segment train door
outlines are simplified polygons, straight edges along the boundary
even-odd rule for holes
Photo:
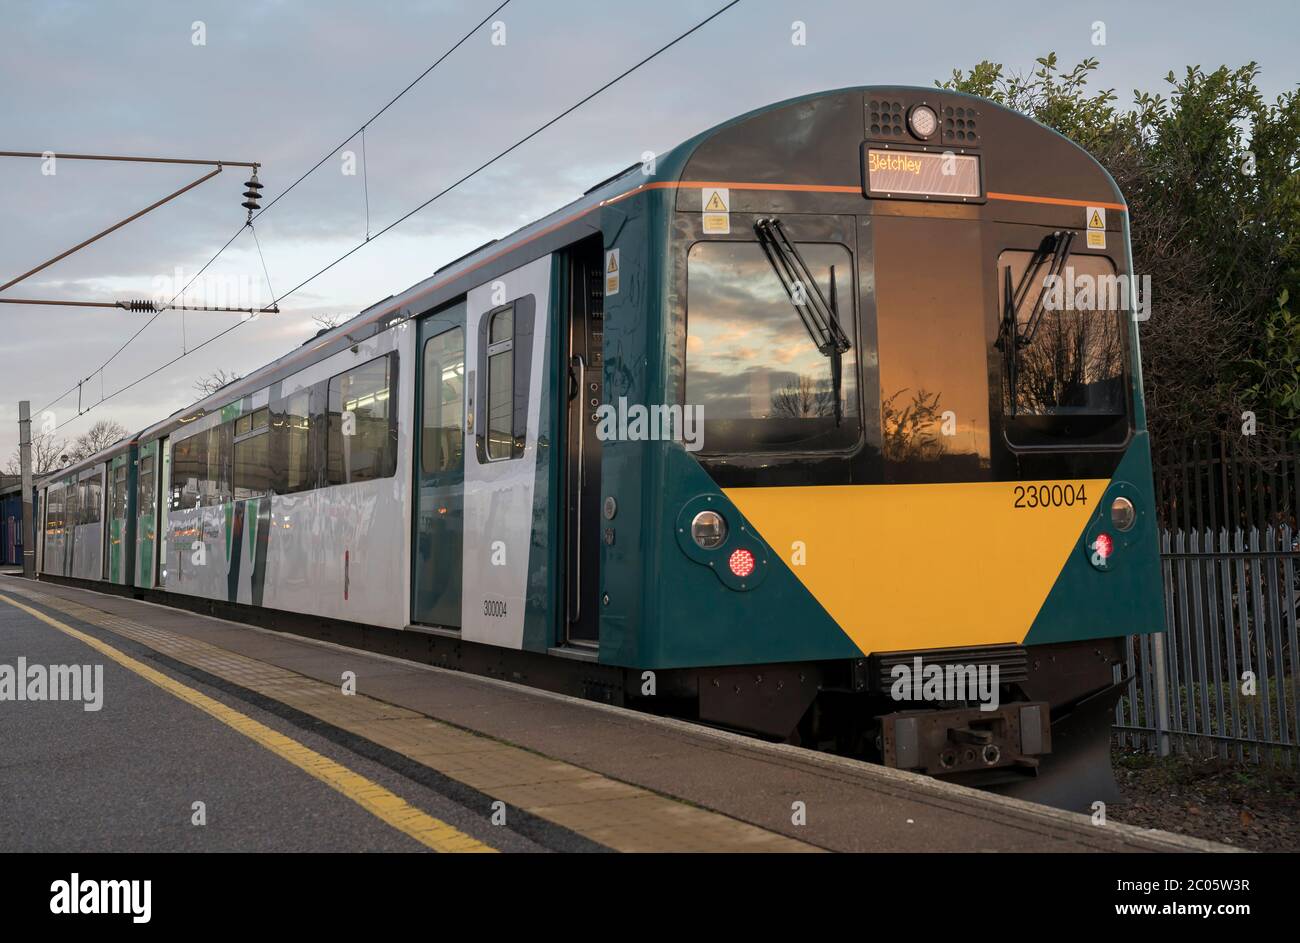
[[[466,303],[462,300],[422,320],[419,325],[416,385],[416,426],[413,479],[415,483],[412,566],[412,622],[446,628],[459,628],[462,623],[462,563],[464,520],[465,319]]]
[[[81,518],[84,489],[75,477],[70,477],[66,486],[65,513],[64,518],[62,554],[63,559],[60,575],[71,577],[75,575],[74,569],[76,537]]]
[[[553,259],[548,254],[469,291],[466,300],[466,403],[462,636],[468,640],[517,649],[547,647],[554,644],[554,624],[559,587],[555,586],[556,540],[551,539],[555,502],[553,408],[543,409],[543,400],[552,403],[560,376],[548,355]]]
[[[35,495],[33,505],[33,519],[35,523],[34,532],[32,536],[35,543],[35,573],[39,574],[44,572],[44,560],[49,527],[48,518],[48,489],[40,489]]]
[[[986,480],[991,476],[989,352],[997,325],[985,305],[974,300],[987,298],[982,229],[965,220],[926,216],[881,215],[871,217],[877,323],[883,459],[886,484],[929,484]]]
[[[130,583],[130,563],[133,549],[128,541],[130,514],[129,476],[130,452],[114,457],[110,464],[108,505],[105,560],[106,580],[119,585]]]
[[[168,517],[171,506],[172,493],[171,484],[171,458],[170,437],[160,439],[155,467],[159,470],[156,476],[156,485],[151,491],[152,511],[158,524],[151,539],[154,549],[154,584],[160,586],[164,585],[165,570],[170,534]]]
[[[598,641],[599,619],[599,536],[601,532],[601,442],[597,434],[597,409],[602,404],[604,277],[604,257],[602,240],[594,239],[574,248],[567,260],[568,321],[566,339],[568,374],[568,395],[566,413],[566,452],[564,466],[565,526],[565,640],[572,645],[595,645]]]
[[[140,445],[136,467],[136,485],[137,491],[135,536],[136,542],[134,586],[141,589],[155,588],[157,537],[157,521],[156,514],[157,494],[155,485],[159,440]]]

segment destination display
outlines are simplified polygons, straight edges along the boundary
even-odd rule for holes
[[[947,198],[977,198],[981,196],[980,158],[975,155],[960,155],[950,152],[926,152],[891,150],[868,148],[866,156],[868,191],[872,196],[909,196],[916,195]]]

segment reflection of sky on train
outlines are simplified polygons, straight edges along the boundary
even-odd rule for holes
[[[104,416],[135,430],[195,400],[194,379],[218,368],[245,374],[295,347],[314,332],[313,313],[351,314],[426,277],[439,265],[570,201],[597,180],[720,122],[787,97],[855,84],[894,83],[924,86],[985,58],[1022,72],[1050,50],[1068,65],[1093,55],[1102,63],[1090,87],[1162,92],[1164,73],[1194,63],[1262,64],[1261,93],[1269,100],[1298,81],[1294,0],[1255,3],[1249,16],[1233,16],[1206,0],[1176,6],[1097,1],[1086,8],[1007,0],[991,18],[986,4],[942,2],[927,7],[922,25],[915,5],[747,0],[718,20],[315,282],[286,302],[284,314],[248,324],[72,423],[63,431],[74,436]],[[267,201],[355,130],[496,4],[457,2],[211,4],[182,13],[164,0],[119,4],[74,0],[58,4],[8,4],[0,37],[0,119],[10,148],[262,160]],[[502,48],[472,39],[366,131],[372,231],[385,225],[645,56],[705,15],[697,0],[659,0],[649,17],[645,5],[572,0],[560,5],[516,0],[502,12],[508,39]],[[64,163],[54,178],[40,176],[38,161],[0,161],[0,270],[11,278],[198,177],[191,169]],[[144,298],[178,266],[190,277],[238,227],[241,176],[228,172],[17,287],[25,297]],[[26,397],[37,409],[89,374],[137,328],[139,316],[113,312],[15,306],[4,312],[6,365],[0,400],[0,463],[17,445],[16,400]],[[276,290],[291,287],[365,238],[363,176],[343,176],[336,155],[260,221],[258,232]],[[235,320],[230,314],[165,315],[107,368],[104,391],[120,388]],[[264,281],[257,253],[245,233],[208,272],[262,290]],[[1092,46],[1092,21],[1107,23],[1108,45]],[[207,46],[191,45],[191,23],[205,21]],[[790,43],[794,20],[805,23],[807,46]],[[76,392],[58,413],[58,421],[76,416]],[[97,376],[84,391],[89,402],[100,394]]]
[[[831,361],[817,349],[785,289],[758,244],[700,243],[691,249],[688,275],[687,402],[707,404],[707,419],[766,418],[776,414],[823,415],[829,412],[831,389]],[[830,298],[830,265],[836,265],[838,306],[845,322],[850,321],[849,258],[845,250],[836,246],[800,244],[799,249],[818,280],[824,297]],[[846,380],[842,401],[855,397],[849,378],[854,351],[844,356]],[[845,330],[853,337],[852,325],[845,323]]]

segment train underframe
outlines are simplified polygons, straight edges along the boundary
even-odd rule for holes
[[[398,630],[151,590],[45,575],[41,580],[137,598],[364,650],[668,716],[688,719],[769,739],[861,759],[1075,811],[1118,798],[1110,763],[1111,724],[1122,684],[1115,681],[1115,666],[1122,664],[1122,639],[1112,638],[1026,646],[1006,645],[878,654],[864,659],[647,671],[600,664],[590,657],[538,653],[478,644],[414,626]],[[961,701],[944,699],[944,683],[965,673],[974,686]]]
[[[1031,646],[998,646],[887,653],[853,661],[732,667],[675,673],[677,700],[688,703],[694,687],[697,720],[723,726],[1076,811],[1119,798],[1110,765],[1111,726],[1122,685],[1116,681],[1115,666],[1122,664],[1122,639],[1111,638]],[[952,678],[971,682],[962,699],[947,699]]]

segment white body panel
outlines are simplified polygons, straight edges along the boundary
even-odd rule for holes
[[[401,493],[408,483],[406,475],[274,498],[264,605],[271,608],[310,613],[395,628],[405,626],[409,604],[405,544],[410,522]]]
[[[69,575],[76,578],[88,580],[103,580],[103,553],[104,531],[102,522],[78,525],[75,529],[72,565],[72,571]]]
[[[396,628],[408,624],[409,590],[411,432],[414,419],[415,327],[409,321],[366,340],[283,381],[282,392],[286,396],[390,351],[398,351],[396,408],[399,432],[393,477],[243,501],[244,524],[239,572],[233,602],[257,605],[254,578],[258,512],[270,501],[264,577],[260,603],[263,607]],[[169,510],[161,588],[173,592],[230,602],[230,531],[235,514],[233,505]],[[202,541],[206,562],[201,566],[195,565],[195,541]]]

